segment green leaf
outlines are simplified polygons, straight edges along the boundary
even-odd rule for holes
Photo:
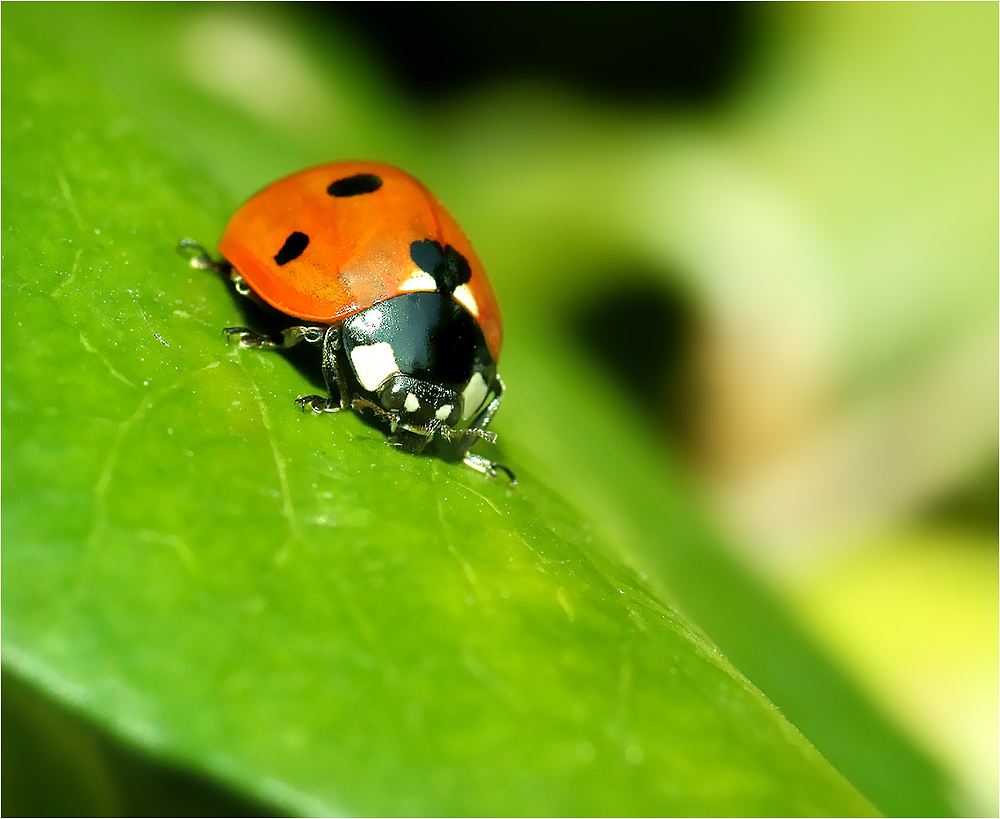
[[[510,337],[502,370],[512,389],[495,424],[520,483],[513,489],[441,460],[401,455],[354,415],[316,417],[300,414],[291,399],[316,389],[316,362],[228,347],[219,328],[242,321],[241,308],[224,281],[186,266],[173,247],[183,235],[212,241],[241,200],[269,179],[307,164],[361,152],[421,164],[409,114],[354,66],[349,46],[323,61],[295,43],[294,26],[250,11],[86,6],[4,8],[4,553],[4,661],[13,671],[105,730],[171,763],[181,763],[290,812],[526,814],[869,814],[873,808],[682,613],[676,599],[701,615],[709,602],[751,602],[748,620],[790,630],[761,593],[720,554],[681,481],[647,451],[640,420],[618,400],[578,407],[578,385],[598,378],[530,306],[508,318]],[[300,121],[266,94],[244,98],[226,72],[241,53],[291,75],[309,103]],[[837,689],[823,662],[807,658],[803,667]],[[721,616],[713,626],[731,636],[734,622]]]

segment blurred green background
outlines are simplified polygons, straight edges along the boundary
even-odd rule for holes
[[[3,812],[8,815],[217,815],[365,813],[584,814],[997,814],[997,5],[933,4],[252,5],[10,4],[3,5],[4,681]],[[510,390],[496,423],[504,459],[522,478],[514,491],[433,459],[400,456],[356,418],[311,419],[294,412],[294,395],[315,391],[316,367],[303,357],[258,357],[225,345],[219,328],[245,320],[223,283],[188,268],[172,248],[186,234],[212,244],[237,206],[266,183],[308,165],[346,158],[387,160],[421,177],[461,222],[490,272],[506,319],[502,373]]]

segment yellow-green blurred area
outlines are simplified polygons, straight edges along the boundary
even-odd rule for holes
[[[222,158],[204,149],[216,181],[244,194],[310,164],[356,157],[392,162],[424,180],[462,224],[489,272],[504,312],[508,415],[525,418],[534,396],[519,394],[516,373],[542,350],[567,346],[604,375],[600,384],[580,383],[576,410],[597,404],[621,408],[622,423],[646,423],[649,450],[679,460],[732,552],[771,589],[901,731],[946,771],[967,814],[998,814],[997,330],[998,6],[991,3],[470,5],[466,4],[180,5],[158,41],[134,71],[106,66],[110,84],[151,94],[145,114],[185,158],[220,138],[219,110],[256,128],[222,133],[231,149]],[[155,94],[186,93],[196,87],[184,117],[158,117]],[[94,27],[110,26],[123,60],[132,46],[128,12],[118,31],[103,7],[95,7]],[[68,41],[90,37],[85,13]],[[125,114],[107,132],[132,128]]]

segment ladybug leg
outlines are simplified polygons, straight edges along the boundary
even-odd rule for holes
[[[244,278],[237,272],[227,260],[223,259],[215,261],[204,247],[194,239],[184,238],[177,246],[178,253],[188,259],[190,266],[200,270],[207,270],[222,275],[228,275],[237,293],[263,307],[269,307],[251,288]]]
[[[496,478],[501,472],[505,474],[510,482],[510,486],[515,486],[517,482],[516,476],[510,469],[503,465],[489,460],[478,455],[467,453],[462,460],[464,464],[481,473],[486,475],[491,478]]]
[[[222,275],[228,275],[237,293],[263,307],[269,307],[252,289],[243,277],[224,258],[218,261],[213,260],[207,250],[194,239],[184,238],[177,246],[178,253],[188,259],[190,266],[200,270],[207,270]]]
[[[486,428],[499,408],[505,388],[502,379],[496,376],[491,389],[495,396],[467,429],[463,431],[465,436],[462,441],[460,451],[463,462],[468,466],[492,478],[496,478],[500,472],[505,473],[510,481],[511,485],[516,485],[517,481],[514,473],[507,467],[470,452],[471,448],[478,439],[482,438],[492,442],[496,440],[495,434],[488,432]]]
[[[229,274],[235,290],[240,295],[260,303],[260,300],[256,298],[254,293],[243,277],[234,269]]]
[[[177,246],[178,253],[188,259],[190,266],[202,270],[208,270],[222,274],[230,273],[232,267],[226,260],[217,261],[213,260],[206,249],[194,239],[184,237]]]
[[[280,340],[261,334],[244,327],[227,327],[223,330],[228,338],[237,337],[239,341],[240,346],[253,349],[289,349],[304,340],[310,343],[317,343],[322,340],[326,328],[313,326],[293,326],[282,331],[282,336]]]
[[[461,431],[466,435],[461,444],[463,457],[467,453],[477,439],[484,438],[492,442],[496,439],[495,435],[485,431],[500,405],[505,387],[500,377],[496,376],[491,386],[491,391],[495,396],[473,421],[466,430]]]
[[[295,400],[304,410],[308,407],[315,413],[336,412],[349,407],[349,388],[338,362],[338,356],[341,348],[340,327],[328,327],[322,337],[322,369],[330,398],[317,395],[301,396]],[[307,339],[313,343],[319,340]],[[337,399],[333,397],[336,391]]]

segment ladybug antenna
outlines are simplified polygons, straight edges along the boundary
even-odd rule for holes
[[[387,411],[379,405],[364,398],[356,397],[351,404],[352,409],[356,411],[366,410],[371,412],[380,418],[390,426],[390,432],[395,435],[401,423],[399,415]]]

